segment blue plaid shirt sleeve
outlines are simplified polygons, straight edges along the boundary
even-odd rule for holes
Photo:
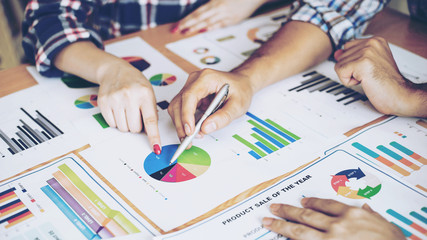
[[[25,13],[25,20],[23,23],[23,32],[24,36],[22,44],[26,55],[29,60],[36,64],[37,70],[43,75],[49,77],[59,77],[63,75],[63,72],[53,66],[53,60],[58,53],[64,48],[74,42],[84,40],[92,41],[98,48],[103,48],[102,40],[100,36],[87,22],[88,17],[94,9],[95,5],[94,1],[58,0],[54,1],[50,0],[33,0],[28,3]]]
[[[347,41],[361,36],[367,25],[368,21],[374,17],[376,13],[380,12],[389,1],[390,0],[301,0],[293,2],[293,14],[289,17],[289,21],[291,20],[307,22],[311,23],[317,26],[329,36],[334,50],[340,49]]]

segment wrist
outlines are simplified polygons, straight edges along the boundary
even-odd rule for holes
[[[96,68],[95,73],[95,80],[98,84],[102,85],[103,83],[109,79],[111,79],[111,76],[115,76],[119,73],[122,68],[127,66],[128,64],[127,62],[122,59],[118,58],[114,56],[110,56],[112,57],[100,62]]]

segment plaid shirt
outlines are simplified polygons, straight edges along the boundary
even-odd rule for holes
[[[166,23],[177,21],[204,3],[209,0],[32,0],[27,4],[23,26],[23,44],[24,50],[29,60],[36,64],[36,68],[42,75],[50,77],[59,77],[64,74],[52,64],[55,56],[64,48],[74,42],[81,40],[87,40],[91,41],[100,48],[104,48],[102,41],[122,35]],[[317,25],[328,34],[335,49],[339,48],[347,41],[362,33],[369,19],[382,9],[388,0],[300,0],[293,3],[293,13],[289,19],[307,22]]]
[[[293,3],[293,14],[289,17],[289,21],[294,20],[298,21],[309,22],[320,27],[329,36],[334,50],[339,49],[348,41],[361,36],[367,26],[369,20],[373,18],[375,14],[382,10],[390,0],[300,0]]]

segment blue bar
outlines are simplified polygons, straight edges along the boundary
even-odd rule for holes
[[[260,123],[276,133],[285,138],[291,142],[295,142],[296,140],[288,135],[284,133],[275,127],[261,119],[249,112],[247,112],[246,115],[247,115]]]
[[[427,207],[422,207],[422,209],[421,210],[426,213],[427,213]]]
[[[54,203],[61,211],[80,232],[89,240],[95,239],[99,239],[99,237],[97,238],[96,234],[89,229],[86,225],[73,211],[60,197],[50,186],[47,185],[41,188],[41,189]]]
[[[411,210],[410,215],[419,220],[425,224],[427,224],[427,218],[423,216],[416,212],[412,211]]]
[[[380,146],[377,146],[377,149],[383,152],[396,160],[402,160],[403,157],[394,152],[386,147],[382,145],[378,145]]]
[[[257,160],[261,158],[261,156],[260,156],[252,150],[249,152],[248,153],[257,159]]]
[[[267,134],[255,127],[251,129],[256,132],[266,139],[273,143],[275,145],[279,147],[280,148],[282,148],[286,145],[284,145],[276,140],[276,139],[273,138]]]
[[[273,153],[273,151],[262,143],[260,142],[256,142],[255,144],[260,147],[269,154]]]
[[[414,152],[410,150],[396,142],[394,142],[394,141],[389,144],[394,147],[404,153],[409,156],[411,156]]]
[[[400,228],[400,229],[404,235],[405,237],[409,237],[413,235],[413,234],[397,224],[393,222],[390,222],[393,224]]]
[[[413,222],[400,214],[391,209],[388,209],[386,212],[397,219],[408,225],[411,225]]]
[[[352,143],[352,146],[356,148],[375,159],[381,156],[379,155],[366,147],[361,144],[357,142],[353,142],[355,143]]]

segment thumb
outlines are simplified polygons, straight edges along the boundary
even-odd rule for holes
[[[339,50],[335,51],[334,56],[335,60],[338,61],[340,60],[340,58],[344,52],[344,50],[342,49],[337,49]]]

